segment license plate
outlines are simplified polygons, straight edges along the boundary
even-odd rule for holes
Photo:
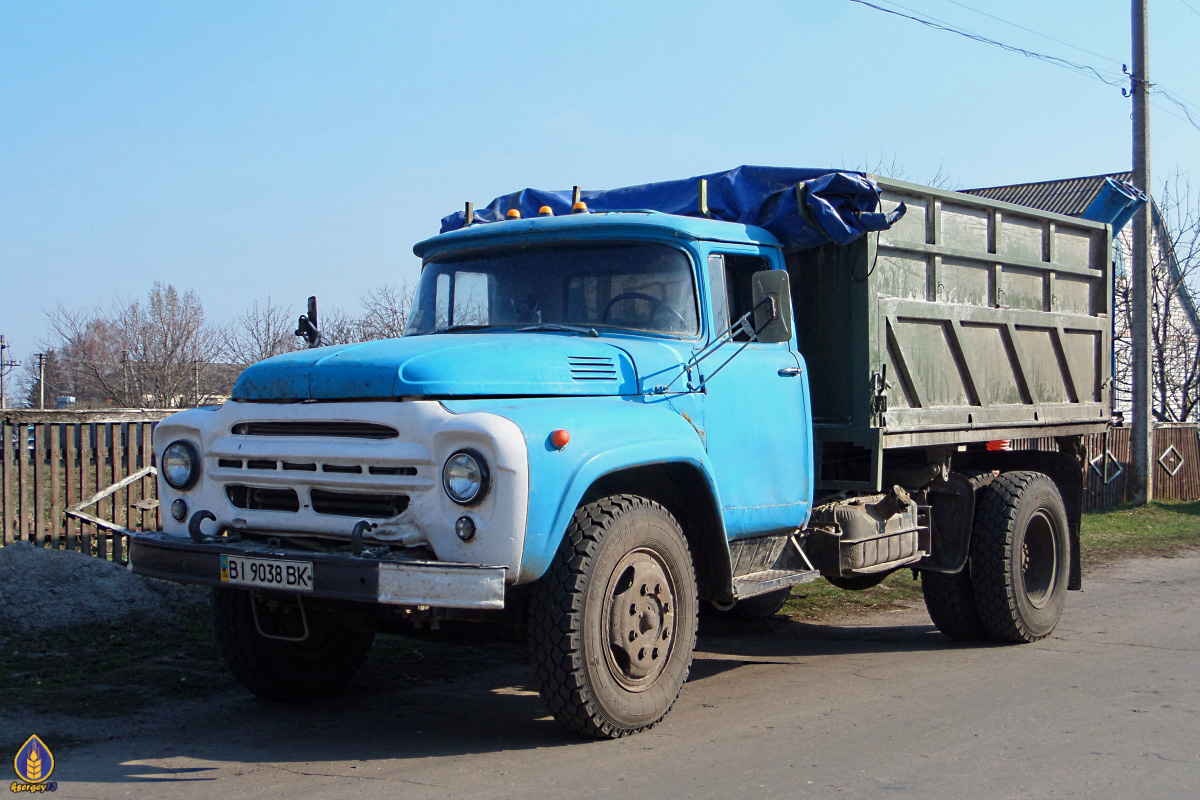
[[[313,573],[312,562],[255,558],[221,555],[221,581],[225,583],[285,589],[306,592],[312,591]]]

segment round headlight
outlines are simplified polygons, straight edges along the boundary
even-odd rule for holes
[[[487,493],[489,486],[489,478],[486,463],[480,454],[471,450],[463,450],[452,455],[447,461],[443,470],[443,486],[448,496],[455,502],[462,505],[472,505],[481,501]]]
[[[200,466],[200,460],[196,448],[189,442],[181,440],[172,443],[164,450],[162,460],[159,469],[167,483],[173,488],[179,490],[185,490],[191,487],[199,476]]]

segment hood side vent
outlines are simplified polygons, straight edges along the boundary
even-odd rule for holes
[[[615,361],[610,357],[571,356],[567,358],[572,377],[575,381],[615,381],[618,377]]]

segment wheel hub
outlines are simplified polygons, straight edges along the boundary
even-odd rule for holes
[[[627,689],[639,691],[651,685],[666,666],[676,632],[675,597],[669,573],[656,553],[645,550],[637,550],[627,554],[616,566],[606,594],[607,633],[606,652],[608,665],[614,678]]]
[[[1055,524],[1047,514],[1040,510],[1033,515],[1025,532],[1019,554],[1020,577],[1030,604],[1035,608],[1043,608],[1049,602],[1058,578],[1060,566],[1060,555],[1056,547]]]

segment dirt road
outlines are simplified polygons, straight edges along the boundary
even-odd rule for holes
[[[1065,797],[1200,797],[1200,555],[1128,561],[1092,574],[1082,593],[1071,593],[1063,620],[1050,640],[1022,647],[953,645],[936,633],[921,608],[871,616],[840,627],[785,622],[704,630],[691,679],[668,719],[649,733],[613,742],[583,742],[560,730],[528,687],[527,668],[519,646],[496,646],[485,675],[417,685],[377,663],[343,701],[292,707],[264,703],[234,689],[186,706],[156,707],[127,720],[97,723],[110,738],[57,753],[58,797],[287,798],[363,797],[422,798],[745,798],[863,796],[938,798]],[[27,720],[30,725],[70,728],[70,720]]]

